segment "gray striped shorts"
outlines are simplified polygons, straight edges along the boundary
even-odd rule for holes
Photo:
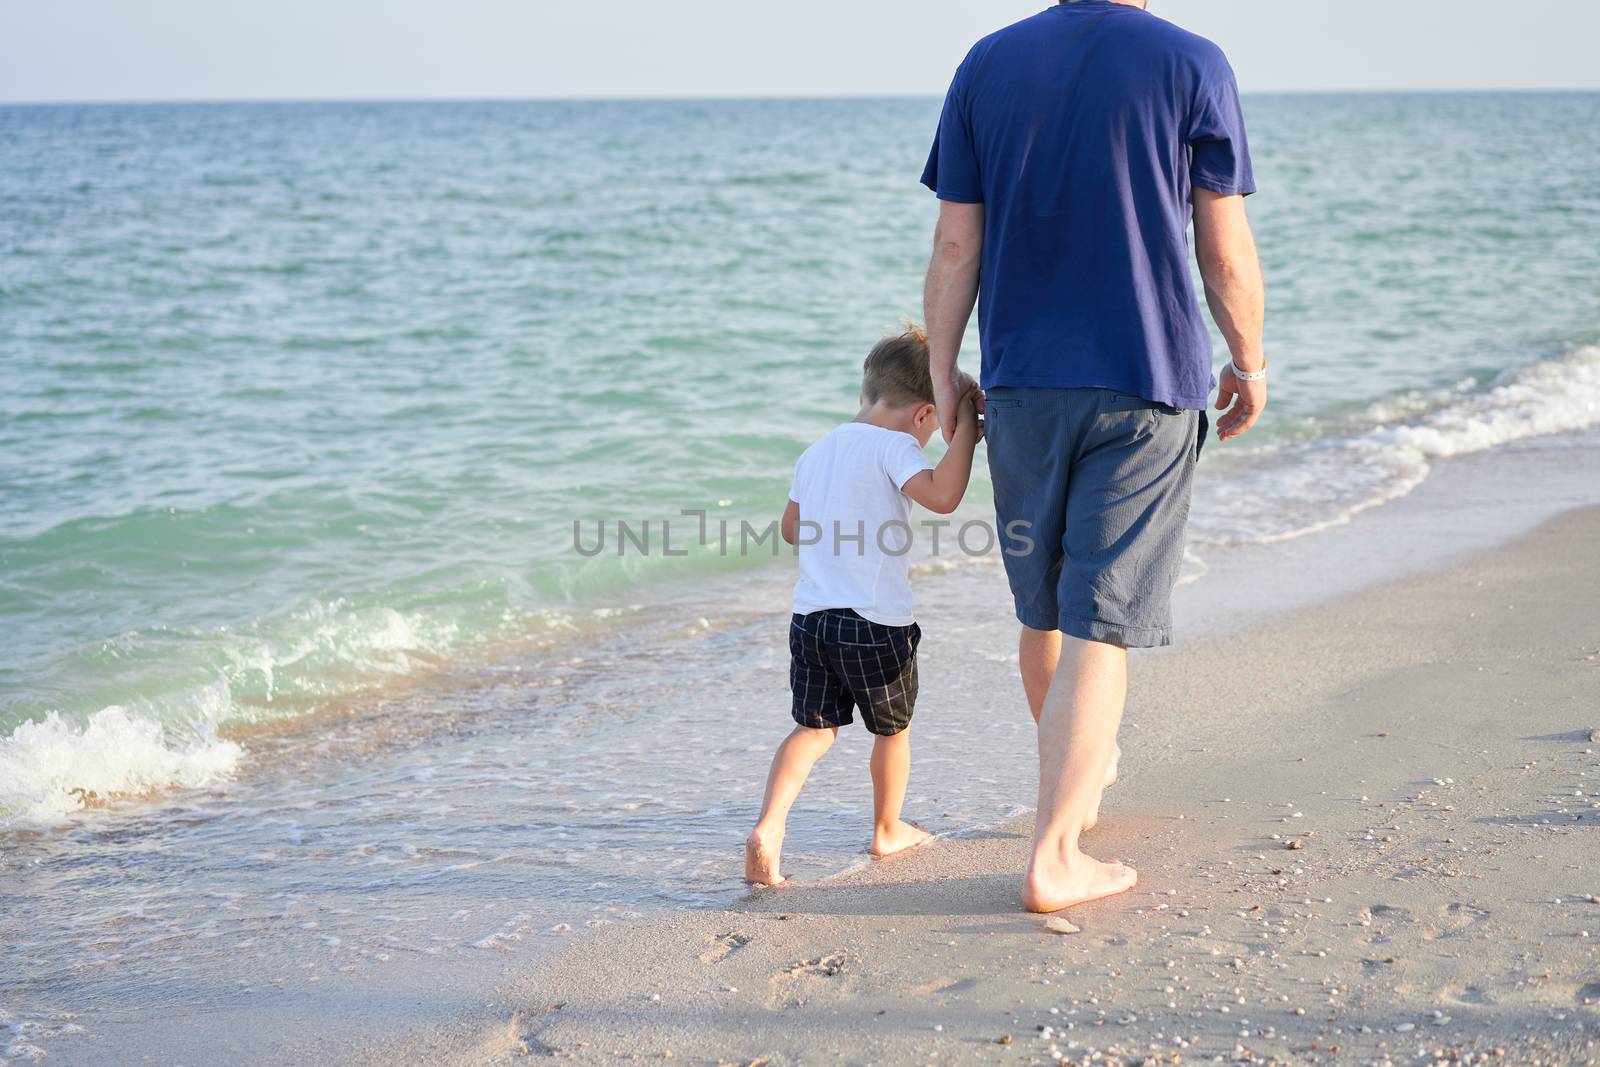
[[[1171,407],[1130,393],[1094,388],[1002,388],[986,391],[985,430],[998,527],[1003,531],[1004,562],[1019,621],[1033,630],[1059,630],[1074,637],[1128,647],[1166,646],[1171,640],[1171,594],[1182,564],[1193,474],[1207,430],[1205,412]]]
[[[789,633],[791,655],[790,680],[793,698],[792,717],[801,726],[817,729],[836,728],[853,722],[853,709],[859,706],[865,726],[873,734],[883,736],[898,734],[909,726],[918,690],[916,651],[922,634],[918,625],[892,626],[869,621],[850,609],[829,609],[792,617]]]

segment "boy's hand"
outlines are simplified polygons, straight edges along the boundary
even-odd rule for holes
[[[981,389],[969,378],[962,389],[950,395],[948,402],[941,410],[941,418],[948,417],[951,429],[947,438],[949,446],[934,469],[920,472],[903,483],[902,490],[913,501],[939,514],[950,514],[959,506],[968,485],[975,449],[981,434],[981,424],[977,416],[984,399]]]
[[[969,375],[953,369],[949,377],[934,376],[935,404],[944,440],[949,443],[956,432],[962,400],[967,393],[976,391],[976,406],[978,411],[982,410],[982,392],[978,389],[976,381]]]
[[[953,439],[970,433],[974,446],[982,435],[982,424],[978,417],[983,393],[973,382],[962,394],[957,405],[956,426]]]

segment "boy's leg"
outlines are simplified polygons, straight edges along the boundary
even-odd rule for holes
[[[874,832],[870,851],[875,856],[881,858],[932,839],[931,833],[903,821],[900,817],[908,780],[910,761],[910,732],[908,728],[892,735],[875,737],[870,766],[874,792]]]
[[[817,759],[831,746],[840,726],[853,722],[853,701],[829,666],[823,644],[823,632],[832,613],[825,611],[792,616],[789,634],[791,655],[790,682],[793,698],[792,715],[797,725],[781,744],[771,764],[760,818],[746,841],[746,880],[752,883],[770,885],[783,881],[779,866],[788,813]]]
[[[816,761],[826,752],[836,737],[837,727],[818,729],[798,725],[782,742],[771,764],[761,814],[746,843],[746,880],[750,883],[772,885],[783,881],[780,871],[781,848],[789,812]]]
[[[910,766],[910,725],[918,692],[917,651],[922,633],[918,625],[890,626],[859,618],[840,622],[836,643],[830,648],[831,664],[850,690],[862,714],[863,721],[875,739],[870,765],[874,791],[874,829],[870,852],[879,859],[932,839],[930,833],[900,819]]]

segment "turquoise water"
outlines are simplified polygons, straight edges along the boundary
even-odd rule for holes
[[[938,106],[932,99],[763,102],[199,105],[0,108],[0,822],[49,820],[97,795],[213,780],[234,770],[242,750],[215,733],[223,724],[294,718],[435,670],[569,639],[667,591],[714,620],[722,573],[778,566],[770,558],[578,556],[572,522],[662,520],[688,507],[764,525],[782,505],[794,456],[853,407],[859,361],[876,336],[916,310],[934,203],[916,181]],[[1600,422],[1600,94],[1256,96],[1246,101],[1262,193],[1249,201],[1271,287],[1268,335],[1275,386],[1268,420],[1239,444],[1208,449],[1190,546],[1295,536],[1407,491],[1436,457]]]

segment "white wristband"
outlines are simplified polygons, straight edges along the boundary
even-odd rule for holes
[[[1240,381],[1255,381],[1264,379],[1267,375],[1267,368],[1265,362],[1260,370],[1252,372],[1247,372],[1238,367],[1237,364],[1230,359],[1230,367],[1236,379]]]

